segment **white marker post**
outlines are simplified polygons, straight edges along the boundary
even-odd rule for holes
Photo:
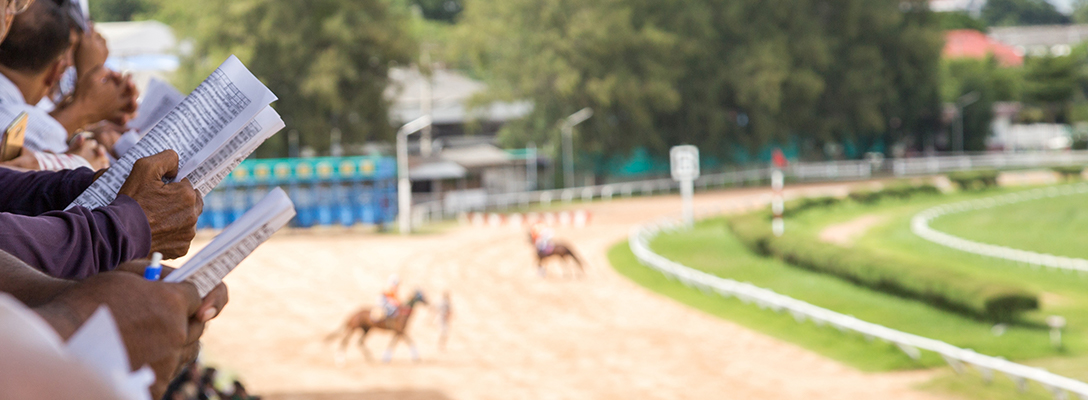
[[[686,226],[693,227],[693,202],[694,180],[698,178],[700,173],[699,156],[698,147],[690,145],[674,146],[670,151],[671,171],[673,179],[680,182],[680,187],[683,207],[682,210],[682,219]]]
[[[784,208],[784,199],[783,195],[784,179],[784,175],[781,170],[775,169],[771,175],[773,195],[772,200],[772,211],[773,215],[772,226],[772,232],[777,237],[781,237],[784,233],[784,222],[783,218]]]

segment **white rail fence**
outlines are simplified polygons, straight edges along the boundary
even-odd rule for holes
[[[723,278],[693,269],[667,259],[653,252],[648,243],[663,230],[682,230],[682,225],[678,220],[668,219],[655,223],[634,228],[629,235],[629,247],[640,262],[688,286],[707,292],[714,292],[725,297],[735,297],[745,303],[756,303],[760,308],[789,313],[800,323],[811,319],[817,326],[830,325],[844,332],[855,332],[867,338],[876,338],[895,345],[911,358],[916,359],[921,358],[921,350],[937,353],[958,373],[966,372],[966,366],[971,366],[988,382],[993,379],[994,372],[999,372],[1011,379],[1021,391],[1026,391],[1028,382],[1035,382],[1051,392],[1055,399],[1067,399],[1069,395],[1075,395],[1081,400],[1088,400],[1088,384],[1040,369],[977,353],[969,349],[964,349],[936,340],[918,336],[871,323],[810,304],[751,284]]]
[[[970,253],[1012,261],[1035,267],[1042,266],[1069,271],[1088,272],[1088,260],[1084,259],[1059,256],[1016,249],[998,245],[986,244],[965,239],[946,233],[938,231],[930,227],[930,222],[939,217],[946,215],[969,211],[988,209],[1000,206],[1047,198],[1088,193],[1088,184],[1083,183],[1072,185],[1036,189],[1028,191],[1001,195],[987,198],[958,202],[927,209],[912,217],[911,228],[914,234],[934,243]]]
[[[1088,151],[1070,152],[1010,153],[977,154],[895,159],[877,162],[865,160],[806,163],[793,163],[783,171],[788,179],[808,182],[854,180],[863,180],[878,176],[903,177],[931,175],[973,169],[1039,168],[1088,164]],[[474,204],[438,200],[414,205],[413,217],[416,223],[453,217],[461,213],[471,211],[504,210],[517,207],[526,208],[533,204],[549,205],[554,202],[591,201],[595,199],[609,200],[615,197],[627,197],[671,192],[678,189],[678,183],[668,178],[561,189],[495,194],[486,194]],[[768,181],[773,169],[769,168],[750,169],[703,175],[694,182],[697,189],[706,190],[710,188],[738,186]]]

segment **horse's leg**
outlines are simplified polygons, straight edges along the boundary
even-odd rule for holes
[[[417,349],[414,343],[408,335],[404,333],[403,339],[409,346],[410,351],[413,362],[419,362],[420,360],[419,354]]]
[[[383,363],[389,363],[392,357],[393,351],[397,342],[400,338],[401,334],[399,333],[394,333],[393,337],[386,350],[383,356]]]
[[[539,277],[544,278],[546,277],[546,271],[544,265],[544,263],[545,257],[540,257],[538,254],[538,267],[537,272]]]
[[[341,332],[345,331],[338,350],[334,350],[334,364],[339,367],[344,365],[346,352],[349,341],[355,330],[352,328],[345,327]]]
[[[365,358],[368,362],[372,361],[372,356],[368,349],[365,345],[365,341],[369,332],[369,328],[363,328],[363,333],[359,340],[359,345],[363,354]]]

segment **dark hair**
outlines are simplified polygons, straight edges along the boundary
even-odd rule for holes
[[[20,71],[36,73],[41,72],[55,61],[71,44],[70,32],[71,22],[66,12],[53,1],[35,1],[27,11],[16,16],[12,23],[7,37],[0,45],[0,65]]]

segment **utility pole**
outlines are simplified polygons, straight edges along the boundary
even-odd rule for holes
[[[537,149],[534,142],[530,142],[527,147],[526,152],[526,178],[527,182],[526,189],[528,191],[534,191],[537,187],[537,171]]]
[[[572,141],[573,127],[589,119],[593,114],[593,109],[586,107],[562,120],[561,129],[562,133],[564,156],[564,187],[572,187],[574,179],[573,164],[573,146]]]
[[[407,140],[408,136],[425,128],[431,125],[431,121],[430,117],[425,115],[405,124],[398,130],[396,138],[397,152],[398,188],[398,220],[400,231],[402,235],[408,235],[411,231],[411,184],[409,174]]]
[[[431,70],[431,65],[429,51],[425,48],[421,55],[419,70],[422,80],[420,97],[421,111],[421,115],[433,119],[432,111],[433,105],[432,75],[425,72],[424,65],[427,70]],[[420,149],[422,157],[426,158],[431,156],[432,152],[432,125],[428,124],[422,131],[421,136]]]

